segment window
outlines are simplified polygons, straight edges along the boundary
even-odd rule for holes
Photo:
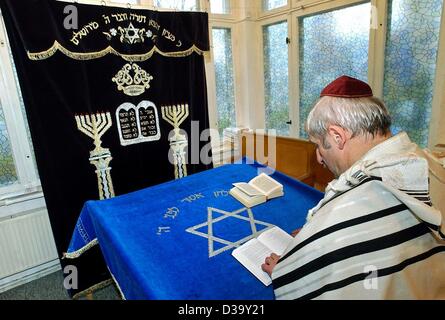
[[[282,7],[287,5],[287,0],[261,0],[263,1],[262,3],[263,11],[267,11],[272,10],[276,8]]]
[[[184,11],[198,11],[199,9],[199,1],[197,0],[154,0],[154,5],[158,7],[163,8],[174,9]]]
[[[214,14],[230,14],[230,0],[210,0],[211,13]]]
[[[318,98],[321,91],[329,82],[342,75],[348,75],[368,82],[368,58],[370,15],[371,10],[370,3],[363,4],[311,16],[299,18],[299,51],[300,73],[299,77],[300,109],[300,137],[307,138],[304,125],[310,110]]]
[[[0,187],[1,187],[16,183],[18,179],[16,171],[12,152],[9,135],[7,129],[3,109],[0,105]]]
[[[431,113],[436,65],[443,0],[420,1],[412,0],[393,0],[388,2],[388,27],[386,43],[385,69],[384,80],[384,100],[390,111],[393,121],[393,132],[406,131],[412,140],[422,147],[427,146]]]
[[[131,5],[135,4],[133,5],[139,4],[139,0],[111,0],[111,2],[119,3],[128,4],[133,4]]]
[[[0,157],[0,199],[19,196],[40,191],[40,184],[36,168],[34,155],[22,97],[19,87],[14,63],[12,57],[8,41],[2,20],[0,20],[0,37],[6,44],[0,47]]]
[[[281,22],[276,24],[264,26],[263,31],[264,61],[264,71],[265,103],[265,117],[267,129],[275,129],[278,135],[289,135],[289,109],[288,86],[289,82],[288,69],[288,55],[287,44],[288,26],[287,22]]]
[[[213,45],[213,49],[215,72],[216,108],[217,108],[218,129],[221,135],[224,129],[228,127],[236,127],[235,105],[233,69],[232,49],[231,30],[230,28],[212,28]]]
[[[34,168],[37,168],[33,144],[32,145],[32,140],[28,122],[24,103],[22,94],[20,89],[19,88],[19,82],[16,67],[13,58],[11,50],[9,44],[8,46],[8,50],[10,61],[12,62],[13,80],[17,87],[17,88],[16,92],[18,96],[21,114],[23,118],[26,132],[27,143],[29,146],[31,155],[33,162]]]

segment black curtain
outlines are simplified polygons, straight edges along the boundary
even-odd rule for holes
[[[203,52],[209,50],[208,19],[207,13],[189,12],[166,12],[68,3],[51,0],[0,0],[0,4],[11,46],[25,105],[42,186],[58,251],[61,257],[66,251],[79,214],[85,201],[112,197],[211,168],[212,164],[202,162],[192,163],[192,144],[196,143],[195,149],[200,150],[210,142],[191,139],[192,134],[196,136],[209,127]],[[106,279],[110,276],[97,246],[74,260],[63,259],[61,263],[78,265],[79,277],[79,288],[69,292],[73,295]],[[170,141],[169,134],[174,127],[171,120],[176,111],[181,118],[180,128],[188,134],[188,142],[184,150],[187,164],[175,169],[175,165],[169,160]],[[199,124],[199,132],[192,133],[192,120]],[[166,107],[164,117],[162,107]]]

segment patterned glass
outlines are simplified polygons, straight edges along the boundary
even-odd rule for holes
[[[18,181],[17,175],[11,148],[8,131],[7,130],[3,109],[0,105],[0,186],[5,186],[13,184]]]
[[[287,5],[287,0],[263,0],[263,10],[266,11],[281,7]]]
[[[230,0],[210,0],[211,12],[211,13],[216,14],[229,14],[230,12],[230,6],[229,4]]]
[[[156,7],[172,9],[184,11],[198,11],[199,9],[199,5],[198,0],[154,0],[154,4]]]
[[[412,140],[422,147],[427,147],[429,125],[431,118],[431,113],[438,44],[443,0],[430,0],[426,1],[410,0],[389,0],[388,25],[386,48],[384,84],[384,100],[392,116],[393,121],[392,132],[396,133],[402,131],[406,131]]]
[[[367,82],[369,36],[371,7],[369,2],[362,4],[324,13],[305,17],[299,19],[300,69],[299,81],[300,91],[300,130],[299,134],[301,138],[308,138],[305,129],[305,122],[312,107],[317,100],[322,89],[333,80],[342,75],[347,75]]]
[[[34,167],[37,168],[34,149],[32,141],[31,135],[27,118],[27,115],[19,82],[16,68],[12,54],[9,44],[8,47],[8,51],[10,58],[11,63],[12,61],[12,68],[15,82],[18,89],[18,92],[20,107],[23,117],[25,121],[25,126],[28,140],[33,161]]]
[[[235,102],[234,92],[233,65],[232,52],[231,29],[225,28],[212,28],[213,44],[213,48],[215,72],[216,90],[216,101],[218,121],[218,128],[221,134],[226,127],[236,127]]]
[[[263,28],[264,56],[265,112],[266,129],[276,129],[277,135],[289,135],[289,125],[285,122],[289,121],[289,109],[288,86],[289,82],[288,69],[288,51],[286,41],[288,29],[287,21],[281,23],[265,26]]]

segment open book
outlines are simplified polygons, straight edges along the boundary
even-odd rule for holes
[[[267,200],[284,195],[283,189],[283,185],[264,173],[262,173],[251,180],[247,183],[243,182],[233,183],[234,187],[228,192],[238,200],[244,205],[249,208],[267,201]]]
[[[250,240],[232,251],[232,255],[253,274],[266,286],[270,285],[272,281],[269,275],[261,269],[261,265],[265,262],[265,258],[274,253],[281,256],[287,247],[292,242],[293,237],[280,228],[276,226],[263,232],[256,238]]]

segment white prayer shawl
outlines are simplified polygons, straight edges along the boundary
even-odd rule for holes
[[[431,206],[428,190],[428,165],[426,160],[416,155],[417,146],[411,142],[405,133],[401,133],[376,146],[337,179],[331,182],[326,189],[325,196],[316,207],[309,211],[307,222],[280,259],[273,271],[272,278],[276,299],[445,299],[445,251],[444,230],[441,226],[441,213]]]

